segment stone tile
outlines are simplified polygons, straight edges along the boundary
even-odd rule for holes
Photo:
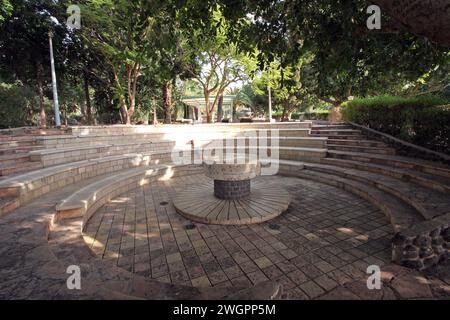
[[[208,273],[208,278],[211,283],[213,286],[220,283],[228,280],[227,276],[226,275],[222,270],[211,273]]]
[[[252,284],[250,280],[245,276],[241,276],[230,280],[233,286],[237,287],[238,288],[243,288],[250,287]]]
[[[327,273],[335,269],[335,267],[331,264],[327,262],[322,260],[322,261],[314,263],[314,266],[324,273]]]
[[[207,276],[205,275],[191,280],[192,285],[195,287],[207,287],[211,286],[211,284]]]
[[[303,272],[299,270],[295,270],[287,274],[288,277],[297,285],[299,285],[308,281],[309,279]]]
[[[247,276],[251,281],[254,285],[255,285],[262,282],[267,281],[268,279],[264,274],[262,271],[259,270],[249,273],[246,274]]]
[[[262,269],[270,266],[273,265],[272,261],[267,258],[267,257],[264,256],[259,258],[254,260],[254,261],[259,268]]]
[[[309,298],[312,299],[316,298],[321,295],[325,293],[325,291],[318,285],[313,281],[309,281],[300,285],[299,288],[308,295]]]
[[[272,265],[262,269],[263,273],[270,279],[272,280],[277,278],[284,274],[276,265]]]
[[[236,265],[233,266],[228,268],[227,268],[223,270],[226,275],[227,275],[228,279],[232,279],[237,278],[243,275],[243,273],[241,269]]]
[[[340,284],[328,276],[327,275],[323,275],[314,279],[315,284],[316,283],[326,291],[329,291],[333,289],[339,285]]]

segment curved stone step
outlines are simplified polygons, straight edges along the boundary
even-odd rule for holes
[[[450,178],[450,167],[434,162],[400,156],[381,155],[343,151],[328,150],[328,156],[332,158],[342,159],[362,162],[385,165],[391,166],[395,168],[406,168],[444,177]]]
[[[0,146],[0,155],[16,154],[20,154],[29,152],[35,150],[42,149],[42,147],[41,146],[31,145],[20,145],[18,146],[10,146],[6,147]]]
[[[0,198],[0,217],[1,217],[12,211],[16,209],[20,206],[20,203],[17,198],[13,197],[2,197],[4,198]]]
[[[333,142],[328,142],[327,147],[330,150],[346,151],[355,152],[360,152],[377,154],[394,155],[395,155],[396,151],[395,149],[387,147],[383,147],[361,146],[333,144],[331,143]]]
[[[6,166],[14,164],[21,162],[25,162],[30,161],[30,158],[28,154],[26,153],[21,153],[17,154],[11,154],[1,155],[0,158],[0,168],[6,167]]]
[[[313,125],[311,128],[311,130],[331,130],[354,129],[351,125],[340,124],[342,125],[336,124],[338,125]]]
[[[363,140],[367,140],[367,137],[363,135],[355,135],[357,134],[351,135],[329,135],[313,134],[309,134],[309,137],[327,137],[325,138],[336,140],[336,139],[341,140],[359,140],[357,141]]]
[[[136,167],[149,164],[149,157],[137,154],[107,157],[100,159],[88,160],[66,164],[35,171],[5,179],[0,181],[0,197],[15,197],[20,205],[28,202],[33,199],[49,192],[83,180],[108,173],[116,172],[120,170]],[[13,209],[11,209],[4,212],[5,214]]]
[[[25,161],[27,162],[21,162],[7,165],[0,167],[0,176],[11,176],[25,172],[28,172],[33,170],[42,168],[43,167],[41,163],[37,162]]]
[[[332,174],[331,174],[304,169],[291,174],[294,176],[316,181],[331,185],[346,190],[359,196],[367,200],[384,212],[390,221],[395,231],[398,232],[405,230],[418,223],[419,223],[425,219],[413,208],[409,206],[404,202],[392,195],[369,185],[353,180],[345,178]]]
[[[362,135],[362,134],[361,130],[353,129],[325,129],[315,130],[313,127],[311,130],[311,134],[330,135],[334,136],[347,135],[358,135],[356,136]]]
[[[234,137],[222,137],[211,139],[193,139],[194,146],[206,146],[209,144],[214,143],[223,142],[227,140],[233,140],[235,145],[252,146],[257,146],[261,144],[267,145],[271,145],[275,142],[278,146],[283,147],[297,147],[312,148],[325,149],[326,147],[327,138],[301,137],[297,137],[277,136],[275,141],[271,141],[271,137],[260,138],[256,136],[236,136]]]
[[[355,161],[331,158],[323,158],[320,163],[331,165],[338,167],[342,167],[367,171],[374,173],[390,176],[405,181],[409,181],[442,193],[450,193],[450,178],[438,176],[410,169],[402,168],[392,168],[388,166]]]
[[[334,139],[328,139],[328,143],[334,145],[351,146],[372,147],[382,147],[380,148],[386,147],[390,147],[385,143],[380,141],[372,140],[361,140],[341,139],[336,139],[332,138]]]
[[[44,167],[54,166],[60,164],[73,162],[92,159],[109,156],[133,153],[142,153],[168,151],[172,149],[174,145],[174,142],[162,141],[160,142],[130,143],[126,144],[115,144],[97,145],[79,146],[67,148],[55,148],[33,151],[29,153],[32,161],[40,161]]]
[[[368,184],[391,194],[397,197],[416,209],[426,220],[430,220],[436,217],[444,215],[450,212],[450,196],[430,190],[421,186],[415,185],[387,176],[382,176],[372,173],[355,169],[350,169],[318,164],[305,164],[305,169],[338,175],[342,177],[362,182]]]
[[[208,158],[210,154],[212,156],[216,150],[222,150],[224,158],[229,153],[241,155],[246,155],[250,154],[261,160],[271,159],[272,160],[284,160],[301,161],[318,162],[327,155],[327,149],[315,148],[291,147],[273,147],[269,146],[266,148],[259,148],[254,146],[248,147],[241,146],[227,147],[222,147],[223,143],[218,145],[208,145],[202,148],[196,149],[197,152],[202,152],[203,156]]]
[[[83,217],[82,229],[93,213],[108,201],[126,192],[137,188],[143,185],[148,184],[159,179],[168,179],[177,176],[189,175],[195,173],[199,173],[202,168],[194,165],[154,165],[149,167],[128,169],[111,176],[106,177],[88,185],[78,190],[68,197],[60,201],[56,208],[56,213],[53,219],[53,223],[63,219],[78,217]]]

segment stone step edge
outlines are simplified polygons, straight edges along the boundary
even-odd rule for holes
[[[342,159],[328,158],[321,159],[321,163],[329,165],[340,166],[345,167],[351,169],[356,169],[379,174],[396,178],[403,181],[410,181],[414,183],[418,184],[424,187],[432,189],[439,192],[446,193],[450,194],[450,178],[449,181],[449,185],[444,184],[439,181],[426,178],[408,171],[408,172],[401,170],[412,170],[410,169],[401,169],[397,170],[388,166],[355,161]],[[431,175],[426,173],[422,174]]]
[[[317,174],[308,170],[297,171],[297,176],[338,187],[353,193],[367,200],[383,211],[390,220],[395,232],[392,242],[392,261],[403,266],[419,270],[423,270],[450,259],[450,214],[443,215],[428,221],[414,222],[404,223],[408,221],[401,218],[397,222],[394,214],[397,208],[389,208],[389,206],[383,205],[383,201],[382,197],[376,197],[377,192],[371,192],[369,188],[361,183],[357,183],[328,174]],[[404,222],[401,224],[397,223],[400,221]]]
[[[416,211],[412,208],[410,208],[404,203],[397,198],[390,195],[382,191],[359,182],[343,178],[335,175],[320,173],[305,169],[291,173],[294,176],[323,183],[346,190],[370,202],[384,213],[390,221],[393,227],[395,232],[410,228],[410,227],[419,222],[416,214],[416,217],[399,217],[398,214],[399,208],[407,208]],[[386,201],[387,198],[390,201]]]
[[[20,206],[20,203],[18,199],[16,198],[12,198],[10,199],[9,199],[5,202],[1,204],[0,209],[0,218],[6,215],[10,212],[16,209]]]
[[[156,145],[164,143],[173,143],[173,141],[151,141],[147,142],[130,143],[124,144],[104,144],[86,145],[64,148],[50,148],[38,150],[30,151],[29,154],[31,156],[43,156],[61,153],[78,151],[102,148],[122,147],[127,146],[153,145]]]
[[[335,144],[350,145],[358,145],[358,143],[362,145],[367,144],[371,144],[378,145],[384,147],[390,147],[389,145],[383,142],[375,140],[355,140],[343,139],[327,138],[328,143]]]
[[[427,209],[422,203],[418,201],[413,197],[404,193],[393,187],[388,183],[386,183],[381,179],[376,180],[375,174],[365,171],[366,172],[373,176],[371,177],[367,177],[363,175],[360,175],[356,172],[350,172],[353,171],[362,171],[357,169],[348,169],[348,170],[333,166],[320,164],[305,164],[305,168],[312,171],[324,172],[330,174],[336,175],[346,179],[352,180],[371,185],[373,187],[388,193],[404,202],[408,205],[416,209],[422,216],[426,220],[430,220],[437,217],[430,213]],[[399,182],[406,183],[403,181],[399,180]],[[394,179],[396,178],[388,177]]]
[[[408,229],[402,231],[396,234],[393,239],[393,261],[403,266],[419,270],[425,270],[440,263],[450,261],[450,213],[436,218],[429,221],[425,221],[417,224]]]
[[[43,191],[35,195],[31,195],[27,190],[26,183],[30,183],[33,181],[31,180],[24,183],[5,184],[5,186],[0,188],[0,198],[9,197],[14,197],[14,205],[6,206],[5,205],[0,208],[3,216],[10,212],[42,195],[53,191],[54,189],[50,188],[45,184],[34,190],[39,190]],[[97,161],[90,160],[80,161],[83,162],[80,166],[68,168],[68,170],[75,169],[80,169],[91,165],[100,164],[107,162],[113,162],[122,160],[126,162],[135,160],[140,162],[133,166],[125,166],[120,170],[125,170],[151,164],[151,160],[147,157],[143,155],[135,155],[137,156],[124,157],[114,156],[113,159],[97,159]],[[64,185],[64,187],[76,182],[85,180],[82,177],[81,179]],[[112,172],[103,172],[103,173],[92,176],[93,177],[105,174],[109,174]],[[40,177],[44,179],[53,175]],[[55,175],[65,173],[63,172],[57,172]],[[1,180],[0,184],[4,183],[5,180]],[[13,176],[10,180],[14,180]],[[50,168],[54,170],[54,167]],[[39,181],[39,178],[35,179]],[[58,184],[56,180],[55,184]]]
[[[170,178],[174,175],[173,168],[181,168],[183,173],[198,170],[198,166],[192,165],[154,165],[144,168],[135,168],[126,170],[118,174],[107,177],[83,187],[67,198],[60,201],[56,206],[56,212],[52,219],[52,226],[56,224],[59,220],[79,217],[83,217],[82,230],[89,219],[95,212],[99,208],[108,201],[122,194],[135,189],[142,185],[146,185],[160,178]]]
[[[445,177],[450,178],[450,168],[446,168],[441,166],[432,166],[431,164],[416,162],[411,158],[406,157],[394,156],[395,158],[389,158],[389,156],[366,153],[358,153],[347,151],[343,151],[329,150],[328,155],[334,158],[342,159],[341,156],[345,157],[346,160],[350,160],[363,162],[367,162],[379,164],[383,164],[390,163],[393,167],[408,168],[418,170],[426,173],[439,175]],[[351,158],[353,157],[359,159],[365,159],[363,160],[347,159],[349,157]]]
[[[347,145],[333,144],[329,142],[328,140],[327,147],[340,148],[356,149],[358,150],[360,149],[372,151],[378,151],[395,152],[395,149],[390,147],[375,147],[371,146],[351,145]]]
[[[373,129],[365,126],[363,126],[353,122],[348,123],[358,130],[360,130],[371,136],[375,136],[376,138],[381,140],[392,145],[400,146],[404,148],[408,148],[409,149],[414,150],[419,154],[430,155],[439,160],[443,161],[448,164],[450,164],[450,155],[439,152],[420,146],[410,143],[390,135]]]
[[[54,175],[59,174],[67,170],[78,169],[89,166],[94,164],[98,164],[120,160],[131,160],[135,159],[144,161],[147,157],[143,154],[124,154],[126,155],[103,157],[105,158],[97,158],[73,162],[45,168],[28,172],[23,174],[0,180],[0,197],[9,196],[19,196],[20,192],[25,188],[25,185],[33,182],[39,179],[44,179]]]

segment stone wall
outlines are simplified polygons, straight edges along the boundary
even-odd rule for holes
[[[221,199],[230,200],[235,200],[240,199],[246,197],[250,195],[250,191],[251,185],[250,180],[232,181],[214,180],[214,194],[217,198]]]
[[[422,222],[412,227],[411,229],[399,232],[394,236],[392,244],[392,253],[393,261],[403,266],[419,270],[423,270],[442,262],[450,260],[450,214],[446,214],[429,221]]]

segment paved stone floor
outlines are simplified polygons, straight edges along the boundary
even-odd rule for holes
[[[260,299],[279,298],[279,287],[273,281],[259,282],[267,278],[283,283],[286,294],[280,296],[294,299],[450,299],[450,266],[443,265],[423,273],[390,264],[382,267],[382,290],[367,290],[365,268],[368,262],[380,263],[389,261],[388,242],[391,230],[382,214],[365,202],[341,190],[294,178],[263,179],[275,186],[281,182],[295,197],[292,207],[287,213],[268,223],[246,227],[208,226],[197,224],[195,229],[186,230],[184,226],[190,222],[175,214],[169,199],[177,187],[182,189],[195,182],[195,176],[144,188],[116,199],[97,212],[92,223],[100,217],[101,222],[95,236],[98,241],[89,243],[97,255],[90,250],[80,233],[81,219],[77,218],[62,221],[55,225],[49,226],[57,203],[84,185],[96,181],[97,177],[61,189],[41,197],[5,216],[0,218],[0,299],[246,299]],[[71,265],[78,265],[82,271],[81,290],[69,290],[66,285],[67,269]],[[119,257],[109,254],[116,245],[119,245]],[[115,233],[125,234],[122,238],[114,245]],[[271,223],[280,225],[279,231],[268,228]],[[188,285],[171,285],[171,281]],[[258,285],[246,289],[252,282]],[[99,243],[106,244],[106,252]]]
[[[257,178],[257,183],[264,183],[275,188],[282,186],[290,192],[292,201],[288,211],[273,220],[260,224],[248,226],[220,226],[195,223],[195,228],[190,229],[192,223],[176,213],[171,201],[175,193],[207,179],[203,176],[191,176],[160,182],[155,185],[143,187],[116,199],[99,210],[86,226],[85,240],[95,253],[111,263],[132,272],[164,282],[200,287],[209,286],[250,286],[270,279],[282,283],[285,291],[292,298],[316,298],[342,284],[366,276],[367,265],[377,264],[381,267],[391,261],[390,242],[393,230],[383,213],[364,200],[336,188],[301,179],[275,176]]]

